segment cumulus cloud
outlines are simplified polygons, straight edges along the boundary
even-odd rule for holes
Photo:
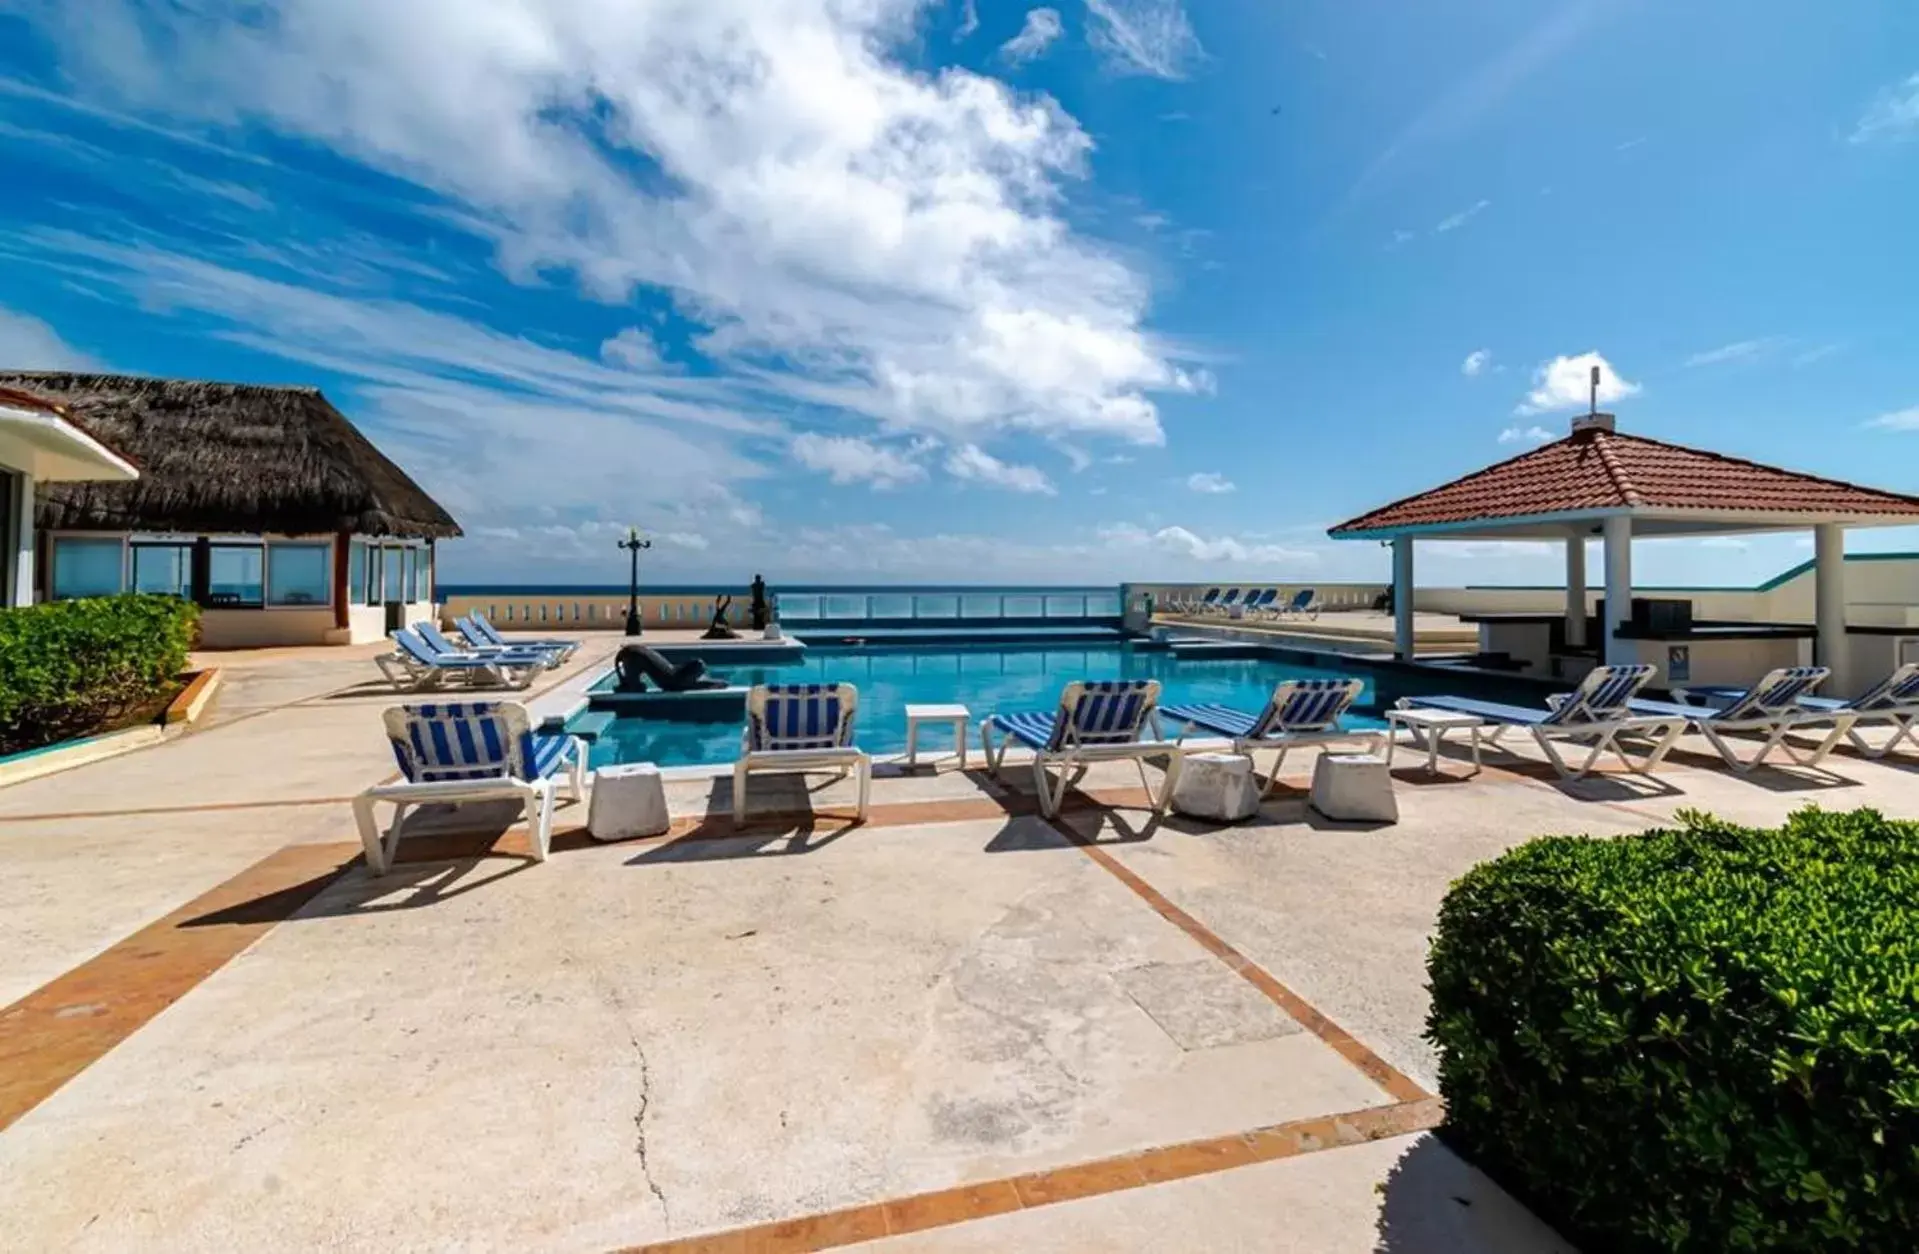
[[[1536,425],[1525,427],[1515,425],[1503,429],[1498,436],[1498,442],[1502,444],[1527,443],[1543,443],[1556,438],[1553,432]]]
[[[1086,0],[1089,40],[1111,70],[1170,79],[1182,79],[1192,65],[1204,52],[1179,0]]]
[[[662,366],[662,359],[656,343],[650,334],[640,328],[628,327],[603,342],[600,347],[600,357],[607,363],[637,370],[654,370]]]
[[[963,0],[960,21],[954,32],[954,38],[956,42],[964,41],[977,31],[980,24],[977,7],[977,0]]]
[[[1606,359],[1595,351],[1572,356],[1561,356],[1542,364],[1535,373],[1535,387],[1514,411],[1522,416],[1584,408],[1591,398],[1591,372],[1596,367],[1600,373],[1597,401],[1602,406],[1636,394],[1641,390],[1639,385],[1623,379]]]
[[[1919,72],[1901,82],[1882,90],[1862,115],[1850,137],[1850,143],[1860,144],[1881,140],[1905,140],[1919,137]]]
[[[81,370],[94,368],[96,364],[84,354],[68,345],[48,323],[34,317],[0,308],[0,361],[10,370]]]
[[[1471,353],[1462,361],[1460,369],[1462,374],[1469,378],[1476,377],[1482,374],[1491,361],[1492,355],[1490,350],[1482,349]]]
[[[182,127],[254,126],[312,143],[429,190],[447,204],[436,216],[487,238],[506,272],[524,280],[569,273],[590,296],[619,301],[638,287],[661,289],[701,331],[695,345],[722,370],[751,373],[787,398],[968,442],[1007,426],[1152,444],[1163,439],[1155,397],[1191,383],[1146,328],[1146,279],[1115,252],[1071,228],[1062,195],[1085,174],[1091,140],[1059,105],[959,68],[923,74],[908,59],[923,0],[705,0],[697,5],[598,0],[496,0],[478,14],[466,0],[282,0],[266,20],[237,0],[182,7],[101,0],[96,5],[29,8],[62,55],[64,75],[87,91]],[[1096,0],[1104,40],[1173,70],[1185,20],[1176,6]]]
[[[1108,545],[1121,549],[1152,551],[1198,562],[1248,564],[1271,566],[1316,564],[1320,556],[1313,550],[1224,535],[1209,538],[1177,525],[1151,530],[1132,524],[1116,524],[1101,529],[1100,536]]]
[[[924,479],[927,472],[911,453],[880,445],[858,437],[825,435],[809,432],[794,436],[789,446],[794,459],[808,468],[828,475],[832,482],[843,485],[864,482],[878,489],[888,489]]]
[[[1035,467],[1004,462],[974,445],[966,444],[953,449],[946,458],[945,468],[954,478],[976,482],[1021,493],[1054,494],[1055,488],[1045,474]]]
[[[1185,482],[1190,491],[1203,494],[1226,494],[1236,490],[1236,485],[1222,474],[1211,472],[1201,472],[1190,475]]]
[[[1009,62],[1016,65],[1023,64],[1043,56],[1064,31],[1060,14],[1054,9],[1041,7],[1029,11],[1020,32],[1000,46],[1000,53]]]

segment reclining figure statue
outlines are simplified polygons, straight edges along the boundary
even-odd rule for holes
[[[616,658],[617,681],[615,691],[622,693],[646,692],[648,678],[663,692],[674,692],[723,688],[727,686],[724,680],[705,676],[705,663],[695,657],[675,665],[650,646],[631,644],[621,647]]]

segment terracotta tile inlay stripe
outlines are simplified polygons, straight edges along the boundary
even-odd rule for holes
[[[1268,1126],[1005,1179],[988,1181],[746,1228],[629,1247],[621,1254],[782,1254],[831,1248],[1117,1192],[1428,1130],[1439,1126],[1443,1112],[1438,1098],[1428,1098]]]
[[[341,844],[287,846],[0,1011],[0,1131],[5,1129],[188,992],[319,893],[346,867]]]
[[[1087,855],[1148,904],[1157,913],[1193,939],[1398,1101],[1413,1102],[1431,1097],[1423,1087],[1391,1065],[1169,899],[1093,841],[1063,825],[1056,825]]]

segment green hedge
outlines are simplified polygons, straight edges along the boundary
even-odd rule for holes
[[[1433,1006],[1427,1036],[1438,1048],[1450,1139],[1588,1249],[1679,1251],[1901,1251],[1919,1248],[1919,824],[1892,821],[1868,810],[1837,814],[1803,809],[1778,830],[1751,830],[1682,812],[1683,829],[1617,839],[1551,838],[1529,844],[1468,872],[1446,897],[1430,961]]]
[[[175,597],[128,595],[106,598],[73,600],[0,611],[0,754],[23,751],[98,731],[158,697],[182,670],[198,629],[198,607]]]

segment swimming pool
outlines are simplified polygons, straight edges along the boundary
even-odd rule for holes
[[[763,683],[848,682],[858,687],[857,743],[877,755],[905,751],[905,706],[956,702],[968,705],[976,722],[996,710],[1051,709],[1065,683],[1078,679],[1153,678],[1163,683],[1162,703],[1216,702],[1250,710],[1261,708],[1281,679],[1324,677],[1332,673],[1265,659],[1203,659],[1117,642],[1096,644],[918,645],[896,643],[808,648],[801,664],[715,668],[713,674],[739,686]],[[667,766],[728,762],[737,757],[742,719],[737,713],[721,721],[677,721],[622,715],[599,735],[590,757],[593,766],[646,760]],[[922,751],[939,752],[946,740],[939,729],[922,732]],[[1379,719],[1354,713],[1347,722],[1354,727],[1378,727]],[[1359,703],[1371,704],[1370,683]]]

